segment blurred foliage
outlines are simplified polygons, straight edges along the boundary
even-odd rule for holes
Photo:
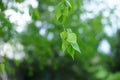
[[[106,79],[109,80],[119,80],[120,78],[120,73],[119,72],[114,74],[108,75],[110,76]]]
[[[67,3],[67,7],[63,8],[65,6],[61,4],[63,7],[61,8],[60,9],[58,4],[62,3],[61,2],[61,0],[37,0],[38,4],[36,8],[31,5],[28,6],[29,10],[29,14],[32,20],[29,22],[24,26],[24,30],[21,32],[19,32],[15,29],[19,26],[15,22],[11,22],[10,20],[10,16],[6,16],[5,13],[6,10],[11,9],[16,12],[23,14],[25,13],[20,10],[16,7],[18,6],[12,5],[11,8],[8,4],[7,6],[8,3],[21,4],[29,0],[6,0],[6,3],[2,3],[4,2],[4,0],[0,0],[0,41],[5,43],[9,43],[14,46],[19,42],[24,48],[23,50],[25,54],[25,56],[22,60],[18,60],[14,58],[12,59],[9,58],[5,56],[5,60],[6,68],[8,75],[8,80],[119,80],[120,76],[119,77],[120,65],[120,30],[117,30],[117,35],[118,36],[114,35],[110,37],[105,34],[103,30],[105,25],[101,23],[104,17],[102,13],[103,12],[101,12],[93,18],[89,19],[87,19],[84,21],[79,17],[87,11],[83,10],[83,8],[84,0],[69,0],[71,4]],[[69,36],[74,35],[73,37],[68,37],[71,43],[71,39],[76,42],[76,38],[77,36],[77,41],[79,45],[82,54],[79,54],[79,49],[75,47],[73,47],[76,51],[74,56],[74,60],[72,60],[70,55],[65,52],[63,54],[62,50],[61,45],[62,47],[62,41],[60,37],[60,32],[64,31],[63,24],[62,24],[55,19],[55,16],[59,21],[60,17],[64,23],[65,28],[71,28],[74,33]],[[111,46],[111,51],[109,55],[103,54],[104,53],[98,51],[98,48],[100,43],[103,39],[107,39]],[[67,52],[72,52],[71,49]],[[65,16],[66,20],[63,20]],[[64,48],[62,49],[65,49],[65,45]],[[17,53],[14,52],[16,55]],[[76,35],[73,34],[76,33]]]

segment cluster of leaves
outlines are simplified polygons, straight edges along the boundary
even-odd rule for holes
[[[69,1],[68,0],[64,0],[58,4],[55,8],[55,15],[56,19],[62,23],[64,23],[66,19],[68,16],[69,11],[72,7]]]
[[[74,58],[74,54],[75,54],[74,50],[79,51],[77,52],[81,53],[77,42],[77,37],[75,33],[73,33],[71,29],[67,29],[67,31],[60,32],[62,33],[60,35],[62,39],[62,49],[64,53],[67,48],[68,53],[72,56],[73,60]]]
[[[71,29],[65,29],[64,24],[64,23],[66,20],[66,18],[70,15],[68,15],[70,10],[72,7],[71,2],[70,4],[69,0],[65,0],[63,1],[56,6],[55,11],[55,16],[57,20],[61,23],[62,23],[62,25],[64,29],[64,31],[60,33],[60,34],[62,41],[62,49],[64,53],[66,49],[67,51],[72,57],[74,60],[74,56],[75,52],[74,50],[79,51],[77,52],[81,53],[77,42],[77,37],[75,33],[73,33]]]

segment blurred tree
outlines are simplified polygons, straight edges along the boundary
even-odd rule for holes
[[[101,41],[105,38],[112,42],[113,38],[110,38],[106,35],[105,34],[103,30],[104,26],[101,21],[104,17],[102,13],[101,12],[93,18],[87,19],[84,22],[81,18],[82,14],[85,14],[86,11],[83,8],[84,4],[84,0],[69,0],[71,5],[67,4],[68,6],[72,5],[72,8],[70,10],[66,8],[67,9],[62,8],[60,13],[59,8],[56,8],[61,1],[62,0],[34,0],[39,3],[37,7],[37,2],[34,6],[30,4],[32,4],[32,0],[6,0],[7,1],[1,0],[0,3],[0,41],[6,43],[8,43],[15,47],[17,46],[17,42],[18,42],[24,47],[23,51],[25,55],[23,59],[19,60],[15,58],[11,59],[7,57],[7,55],[6,54],[5,59],[6,69],[8,73],[8,79],[11,80],[102,80],[106,79],[109,74],[109,72],[113,71],[117,72],[119,69],[119,38],[118,41],[116,51],[114,55],[114,61],[112,61],[111,55],[100,54],[100,52],[98,52],[98,48]],[[64,30],[63,25],[55,19],[55,15],[56,15],[55,9],[58,9],[57,16],[57,18],[62,20],[60,21],[64,22],[65,29],[70,28],[71,28],[73,32],[77,34],[77,40],[81,50],[82,54],[79,54],[76,50],[75,53],[75,58],[73,61],[67,52],[63,53],[62,51],[61,44],[62,46],[62,41],[60,37],[60,33]],[[26,11],[28,11],[31,19],[29,22],[25,22],[25,23],[24,27],[23,25],[19,27],[20,22],[14,21],[12,23],[11,15],[7,16],[7,10],[10,10],[14,12],[18,15],[25,15]],[[15,49],[14,55],[19,54],[17,53],[23,54],[19,50]],[[115,67],[106,66],[108,63],[108,65],[114,63],[115,63]],[[62,18],[59,16],[67,16],[65,21],[63,17]],[[118,35],[115,39],[120,37],[119,32],[118,30]],[[24,18],[21,17],[21,21],[24,21]],[[68,15],[67,13],[66,9],[69,10]],[[28,6],[27,2],[28,3],[31,1],[31,2]],[[17,17],[14,16],[15,21]],[[18,30],[23,29],[21,32]],[[115,44],[113,41],[111,44]],[[21,8],[22,4],[24,6]],[[107,69],[110,68],[110,70]]]

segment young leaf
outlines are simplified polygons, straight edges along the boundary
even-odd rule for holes
[[[67,32],[72,33],[72,31],[69,27],[69,29],[67,29]]]
[[[66,19],[66,18],[67,17],[62,14],[58,20],[59,21],[62,23],[64,23]]]
[[[68,15],[68,7],[65,7],[63,10],[63,15],[67,17]]]
[[[76,4],[75,6],[76,2],[75,4],[76,1],[74,0],[70,0],[70,3],[72,7],[71,6],[70,11],[74,12],[75,8]]]
[[[69,44],[66,40],[67,36],[67,32],[65,31],[61,32],[60,34],[62,41],[62,49],[64,53],[67,48]]]
[[[81,53],[80,49],[78,45],[78,43],[71,43],[71,44],[73,48],[74,49],[80,53]]]
[[[60,18],[61,14],[60,5],[59,5],[57,6],[56,7],[54,11],[55,13],[55,18],[58,20]]]
[[[69,43],[77,43],[77,38],[75,33],[68,33],[67,40]]]
[[[67,41],[63,40],[62,41],[62,50],[64,53],[67,48],[68,48],[69,44]]]
[[[75,53],[73,48],[71,47],[73,46],[69,46],[67,50],[68,52],[71,56],[74,61],[74,55]]]
[[[67,38],[67,33],[68,32],[64,31],[60,33],[61,39],[64,40]]]
[[[72,7],[69,1],[67,0],[65,0],[66,6],[71,8]]]
[[[55,17],[58,21],[59,19],[60,18],[62,14],[62,10],[64,9],[65,5],[63,3],[63,1],[61,2],[56,6],[54,11],[55,13]]]
[[[58,20],[62,23],[64,23],[65,22],[67,17],[68,17],[68,7],[63,7],[65,8],[61,10],[61,15]]]

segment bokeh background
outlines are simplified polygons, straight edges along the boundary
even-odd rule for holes
[[[76,52],[74,60],[71,57],[67,52],[63,53],[61,46],[62,42],[59,33],[63,31],[62,25],[54,19],[54,15],[55,15],[54,11],[55,7],[63,0],[0,0],[0,51],[5,60],[6,73],[8,77],[8,80],[120,80],[120,14],[119,16],[120,10],[120,0],[70,0],[73,10],[69,12],[69,15],[65,23],[65,26],[71,28],[73,32],[77,34],[78,39],[78,43],[81,50],[81,54]]]

